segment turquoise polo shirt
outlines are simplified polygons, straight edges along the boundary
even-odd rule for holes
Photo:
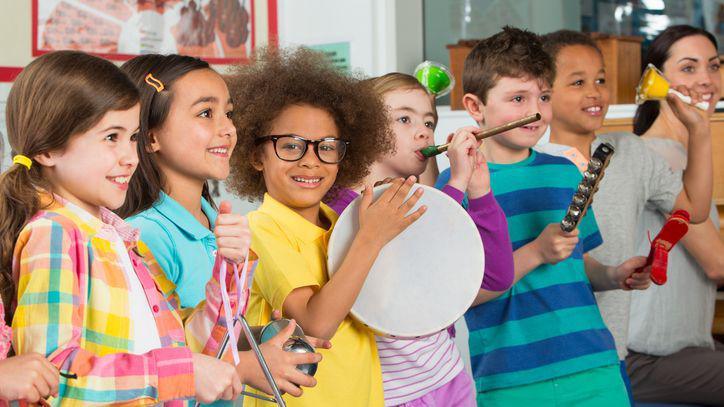
[[[182,307],[194,307],[205,298],[205,287],[211,277],[217,248],[215,237],[212,230],[206,228],[187,210],[179,203],[162,191],[160,197],[149,209],[126,219],[130,224],[140,230],[140,238],[149,248],[169,279],[174,282]],[[201,197],[201,209],[208,219],[212,229],[216,223],[217,212],[208,201]],[[220,400],[207,406],[222,407],[233,407],[233,402]]]
[[[187,210],[179,203],[163,192],[160,197],[150,208],[127,219],[130,224],[140,230],[140,238],[149,248],[169,279],[175,283],[182,307],[194,307],[205,298],[205,285],[211,277],[217,248],[215,237],[212,231],[204,226]],[[205,199],[201,197],[201,209],[207,217],[212,228],[216,221],[217,211]]]

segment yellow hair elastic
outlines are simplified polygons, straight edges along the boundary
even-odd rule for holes
[[[146,83],[156,89],[156,91],[160,93],[160,92],[164,90],[165,88],[164,84],[159,80],[154,77],[151,73],[150,73],[146,75],[145,80]]]
[[[32,164],[32,160],[26,156],[22,155],[18,154],[20,155],[15,155],[12,160],[14,164],[18,164],[23,166],[27,168],[28,170],[31,168]]]

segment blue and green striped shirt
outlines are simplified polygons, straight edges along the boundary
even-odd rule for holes
[[[502,295],[494,300],[471,309],[464,315],[470,332],[469,343],[473,375],[479,392],[528,384],[559,377],[618,362],[613,338],[603,322],[584,268],[583,255],[603,242],[590,208],[579,227],[581,241],[569,258],[554,265],[544,264],[532,271]],[[489,164],[492,190],[496,199],[506,214],[513,251],[536,239],[548,224],[561,222],[582,175],[567,159],[531,151],[531,155],[523,161],[512,164]],[[438,184],[443,185],[449,180],[449,169],[441,174]]]

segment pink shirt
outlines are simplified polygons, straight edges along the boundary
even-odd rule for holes
[[[9,352],[11,346],[12,332],[11,327],[7,326],[5,322],[5,316],[3,303],[0,297],[0,360],[4,360]]]

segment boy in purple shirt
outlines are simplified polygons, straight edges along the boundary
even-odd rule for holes
[[[385,406],[413,406],[440,405],[475,406],[474,385],[466,371],[451,334],[455,332],[450,329],[425,338],[410,340],[392,339],[381,337],[376,338],[383,373]],[[505,215],[491,193],[487,165],[478,148],[480,143],[474,136],[475,127],[465,127],[450,136],[451,145],[448,151],[451,167],[451,179],[441,190],[460,204],[468,194],[469,202],[467,210],[477,227],[484,244],[485,260],[485,272],[482,287],[472,306],[477,305],[494,296],[494,292],[507,290],[513,282],[513,263],[512,250]],[[375,162],[370,169],[370,173],[359,187],[350,189],[336,189],[328,204],[339,214],[358,196],[363,185],[398,177],[419,176],[426,170],[427,160],[418,151],[432,143],[437,116],[432,98],[414,77],[399,73],[391,73],[371,80],[373,86],[384,100],[391,116],[394,141],[393,153]]]

